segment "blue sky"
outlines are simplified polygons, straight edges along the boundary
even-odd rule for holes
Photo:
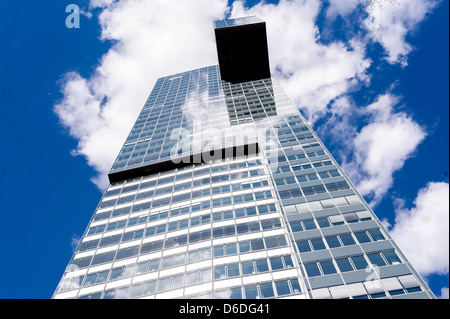
[[[244,5],[222,0],[162,1],[119,1],[80,0],[41,2],[0,2],[0,33],[2,40],[0,64],[0,144],[3,154],[0,158],[1,263],[0,298],[50,298],[72,254],[72,244],[83,232],[101,196],[101,190],[105,185],[105,175],[157,78],[216,63],[211,21],[228,15],[259,14],[268,24],[270,54],[273,74],[310,121],[322,139],[388,227],[410,259],[415,261],[435,294],[440,297],[442,288],[448,287],[448,227],[442,221],[448,218],[449,119],[448,78],[448,20],[448,1],[398,0],[399,4],[393,8],[387,3],[375,10],[371,27],[358,0],[344,2],[308,1],[272,1],[264,3],[249,1]],[[87,13],[81,16],[80,29],[67,29],[65,6],[74,2]],[[417,225],[426,225],[425,230],[415,233]],[[138,13],[147,9],[148,21]]]

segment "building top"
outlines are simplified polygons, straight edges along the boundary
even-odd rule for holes
[[[270,71],[269,60],[268,47],[265,22],[255,16],[224,20],[214,22],[215,30],[216,44],[221,75],[221,79],[231,83],[239,83],[264,79],[271,77]]]
[[[247,16],[249,17],[244,17],[232,19],[228,19],[216,21],[214,23],[215,29],[219,29],[229,27],[237,26],[254,24],[259,23],[263,23],[265,22],[256,16]]]

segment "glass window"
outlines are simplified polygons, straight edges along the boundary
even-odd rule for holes
[[[84,286],[95,284],[96,279],[97,277],[97,273],[95,273],[87,275],[84,283]]]
[[[336,270],[334,266],[332,261],[330,260],[328,261],[321,261],[320,264],[321,267],[324,274],[324,275],[336,273]]]
[[[401,261],[397,254],[393,251],[384,251],[383,254],[390,265],[393,265],[401,263]]]
[[[253,194],[245,194],[244,196],[244,200],[247,201],[252,201],[253,199]]]
[[[146,230],[145,236],[147,236],[145,237],[151,236],[155,234],[155,227],[148,227]]]
[[[178,227],[178,222],[173,222],[169,223],[168,227],[168,231],[172,231],[177,229]]]
[[[264,249],[264,244],[262,239],[255,239],[257,240],[252,240],[251,243],[251,247],[252,251],[254,251]]]
[[[304,220],[303,223],[305,227],[306,230],[316,229],[316,224],[315,226],[314,220]]]
[[[259,296],[257,288],[257,286],[255,285],[251,286],[248,286],[244,288],[245,292],[246,299],[257,299]]]
[[[292,259],[290,256],[285,256],[284,259],[285,263],[285,267],[288,268],[294,267]]]
[[[137,284],[132,286],[130,294],[130,298],[133,298],[138,297],[142,295],[142,291],[143,291],[144,284]]]
[[[354,233],[360,244],[361,243],[371,242],[370,238],[369,237],[366,232],[356,232]]]
[[[223,228],[221,227],[217,228],[214,228],[213,231],[213,237],[215,238],[219,238],[223,236]]]
[[[240,253],[242,253],[249,252],[251,249],[250,242],[248,241],[244,242],[239,242],[239,247]]]
[[[380,229],[372,229],[374,230],[369,230],[369,233],[374,241],[384,240],[385,238],[383,234],[381,233]]]
[[[372,299],[386,297],[386,294],[383,292],[379,292],[381,293],[375,293],[370,295]]]
[[[174,266],[184,264],[185,262],[185,254],[183,253],[184,254],[176,255],[174,258]]]
[[[218,213],[214,213],[213,216],[213,221],[217,221],[222,219],[222,212],[216,212]]]
[[[227,270],[227,277],[235,277],[240,275],[239,266],[239,264],[230,264],[232,265],[228,265]]]
[[[336,262],[341,272],[353,271],[354,270],[350,262],[347,258],[344,258],[340,259],[336,259]]]
[[[218,266],[214,268],[214,279],[222,279],[226,277],[225,272],[225,266]]]
[[[281,227],[281,223],[279,218],[272,218],[274,219],[267,220],[263,220],[261,221],[261,225],[264,230],[277,228]]]
[[[331,226],[330,225],[330,224],[327,218],[321,218],[317,219],[317,221],[319,225],[319,227],[323,228]]]
[[[317,264],[315,263],[311,263],[309,264],[305,264],[305,268],[308,275],[310,277],[316,276],[320,276],[321,274]]]
[[[303,228],[300,221],[295,221],[297,222],[290,222],[290,225],[293,232],[303,231]]]
[[[229,210],[231,211],[224,211],[223,214],[223,219],[227,220],[228,219],[232,219],[233,217],[233,211]]]
[[[257,272],[264,272],[269,270],[267,262],[267,260],[263,259],[265,260],[257,260],[256,263],[256,268]]]
[[[212,248],[209,247],[199,250],[199,259],[202,260],[208,259],[211,258],[211,249]]]
[[[266,245],[267,249],[279,247],[286,245],[286,240],[284,236],[272,236],[270,237],[266,237],[265,240]]]
[[[263,199],[265,198],[264,193],[265,192],[256,192],[255,195],[255,199],[258,200]]]
[[[156,233],[158,234],[166,231],[166,224],[162,225],[158,225],[156,229]]]
[[[159,269],[160,259],[154,259],[156,260],[151,260],[149,263],[149,271],[154,271]]]
[[[410,288],[406,288],[406,289],[408,293],[412,293],[421,291],[423,290],[419,287],[414,287]]]
[[[344,245],[344,246],[351,245],[352,245],[356,244],[352,236],[350,235],[352,234],[342,234],[344,235],[340,235],[340,238]]]
[[[214,299],[227,299],[227,291],[225,290],[218,290],[214,291]]]
[[[248,224],[247,223],[244,223],[236,225],[236,227],[238,234],[240,234],[247,233],[249,230]]]
[[[170,278],[164,278],[159,280],[158,291],[160,292],[165,291],[170,289],[170,279],[172,278],[168,277]]]
[[[372,264],[378,266],[382,266],[386,265],[386,264],[381,255],[379,254],[381,253],[372,253],[374,254],[369,254],[367,255],[369,259]]]
[[[329,178],[328,172],[319,172],[320,177],[323,179]]]
[[[246,212],[247,216],[250,216],[258,214],[256,212],[256,208],[254,207],[248,207],[247,209],[246,207]]]
[[[109,270],[104,271],[100,272],[99,271],[96,283],[101,283],[106,281],[109,273]]]
[[[274,292],[273,290],[272,283],[268,283],[260,285],[261,295],[262,298],[269,298],[274,296]]]
[[[299,250],[299,252],[304,253],[302,252],[307,252],[311,251],[311,249],[308,241],[297,241],[297,246]]]
[[[352,260],[354,265],[357,270],[365,269],[368,265],[368,264],[364,257],[362,255],[360,256],[355,256],[351,257],[351,261]]]
[[[207,268],[209,269],[204,269],[200,271],[200,282],[212,281],[212,273],[211,268]]]
[[[233,199],[234,203],[241,203],[243,201],[242,196],[243,195],[236,195],[238,196],[234,196]]]
[[[225,245],[226,254],[229,255],[237,254],[237,247],[235,243],[231,244],[229,244]]]
[[[115,299],[126,299],[128,297],[128,293],[129,287],[123,287],[125,288],[121,288],[116,290]]]
[[[194,217],[193,219],[192,217],[190,221],[191,225],[191,226],[195,226],[200,224],[200,217]],[[184,226],[187,227],[187,226],[188,225]]]
[[[286,184],[292,184],[296,183],[295,179],[292,177],[293,178],[288,178],[284,179],[286,180]]]
[[[148,262],[141,262],[143,263],[138,263],[137,268],[137,274],[141,274],[147,272],[148,270]]]
[[[195,262],[199,260],[199,256],[198,251],[193,251],[188,253],[188,263]]]
[[[116,293],[115,289],[113,289],[111,290],[105,291],[103,298],[104,299],[114,299],[115,297],[115,293]]]
[[[319,250],[326,249],[325,245],[322,239],[323,238],[315,238],[317,239],[312,239],[311,241],[312,247],[313,245],[314,250]]]
[[[211,218],[209,214],[207,215],[205,215],[201,216],[201,222],[202,224],[207,223],[211,222],[210,221],[210,217]]]
[[[235,214],[236,218],[243,217],[245,216],[245,209],[241,208],[242,209],[237,209],[235,210]]]
[[[275,283],[277,292],[279,296],[291,294],[289,286],[288,281],[278,281],[276,282]]]
[[[224,235],[227,236],[234,235],[235,233],[235,227],[233,224],[232,226],[228,226],[224,227]]]
[[[251,262],[246,262],[242,263],[242,267],[243,275],[253,274],[255,272],[254,269],[253,261],[249,261]]]
[[[249,232],[253,232],[258,231],[260,230],[260,226],[259,222],[251,222],[247,224],[247,225]],[[264,221],[260,222],[263,223],[263,222]]]
[[[282,259],[281,257],[272,257],[274,258],[270,258],[270,261],[272,269],[273,270],[283,269],[284,268],[283,264]]]
[[[193,243],[199,241],[200,239],[200,233],[198,232],[194,232],[196,233],[191,233],[189,236],[189,243]]]
[[[332,177],[336,177],[341,175],[339,173],[338,170],[330,170],[329,173]]]
[[[325,238],[328,244],[328,245],[330,248],[341,247],[341,245],[337,237],[338,236],[330,236]]]
[[[170,256],[163,258],[162,265],[161,267],[164,268],[171,267],[173,264],[173,256]]]
[[[117,268],[116,268],[111,271],[110,280],[113,280],[121,278],[123,270],[123,268],[121,267]]]
[[[172,278],[172,282],[171,289],[175,289],[180,287],[183,286],[184,282],[184,274],[180,274],[182,275],[177,275]]]
[[[232,299],[243,299],[242,292],[241,288],[239,287],[237,288],[231,288],[229,291],[229,298]]]
[[[292,287],[293,293],[300,293],[301,291],[300,285],[297,279],[291,279],[290,282]]]
[[[392,296],[397,295],[404,294],[404,290],[402,289],[397,289],[399,290],[395,290],[389,291],[389,294]]]
[[[134,236],[133,239],[143,238],[142,237],[144,233],[144,230],[142,229],[143,230],[138,230],[134,232]]]

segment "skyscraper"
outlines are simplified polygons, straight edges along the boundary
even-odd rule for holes
[[[110,184],[103,195],[52,298],[231,298],[235,299],[272,298],[354,298],[434,298],[433,294],[397,246],[376,216],[297,109],[270,75],[265,23],[255,16],[214,22],[219,65],[207,67],[160,78],[156,83],[109,173]]]

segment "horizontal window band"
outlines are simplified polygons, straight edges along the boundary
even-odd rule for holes
[[[216,160],[230,158],[237,158],[241,156],[246,156],[260,153],[259,152],[259,146],[258,143],[248,144],[204,152],[170,160],[134,168],[132,169],[112,173],[108,174],[109,182],[113,183],[142,176],[146,176],[167,171],[170,170],[190,166],[197,163],[205,163],[211,160]]]

